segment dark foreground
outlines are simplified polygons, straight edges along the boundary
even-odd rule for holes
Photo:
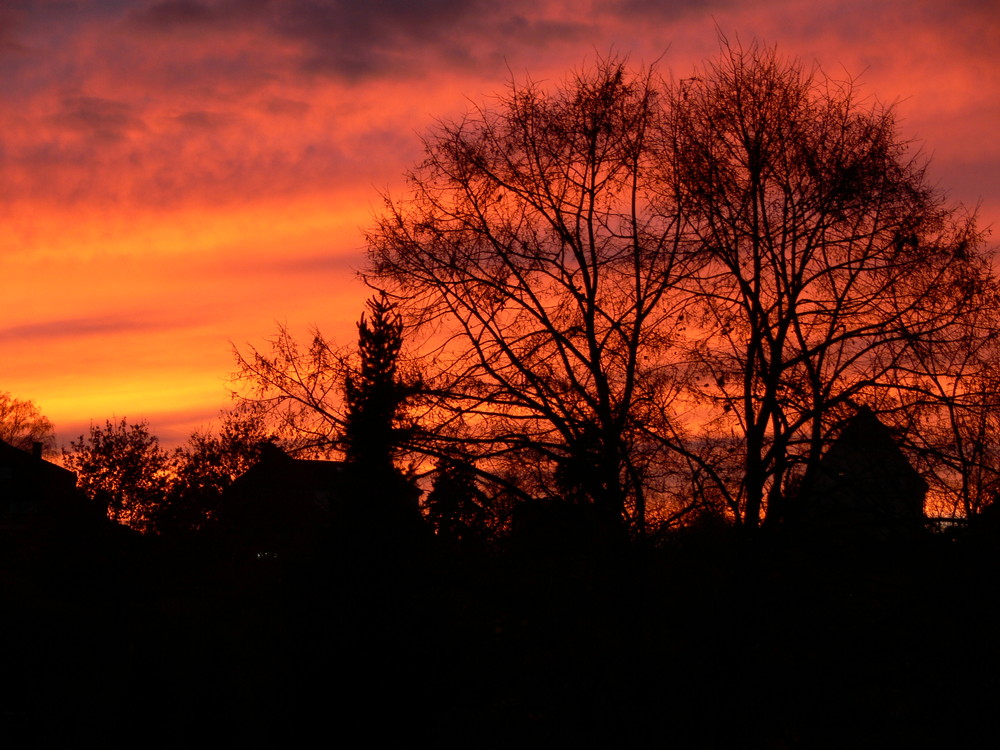
[[[675,535],[654,545],[488,551],[445,546],[430,536],[395,542],[341,538],[315,548],[259,557],[224,548],[209,538],[172,542],[113,533],[100,542],[6,554],[0,567],[1,746],[13,748],[72,747],[82,743],[143,748],[365,746],[398,742],[467,747],[877,748],[899,747],[994,748],[1000,735],[1000,619],[997,613],[1000,548],[995,534],[971,533],[888,542],[802,542],[779,536],[743,540],[717,527]]]

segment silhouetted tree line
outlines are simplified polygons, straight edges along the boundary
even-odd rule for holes
[[[971,517],[990,504],[998,489],[996,398],[998,287],[992,257],[974,214],[952,204],[927,180],[927,164],[898,133],[893,108],[861,96],[854,80],[838,80],[759,45],[731,45],[723,39],[721,54],[686,79],[664,80],[652,69],[632,71],[623,59],[607,58],[559,83],[515,82],[492,104],[440,125],[425,138],[425,159],[409,172],[406,197],[386,197],[384,210],[369,233],[368,282],[389,300],[410,345],[394,344],[405,397],[393,418],[396,464],[454,487],[459,472],[472,500],[433,502],[430,507],[489,517],[488,509],[532,498],[596,505],[638,533],[713,514],[747,528],[781,523],[800,488],[815,483],[823,453],[859,408],[871,408],[889,425],[927,482],[939,513]],[[317,331],[305,350],[283,329],[269,351],[237,352],[242,403],[262,411],[283,439],[318,453],[343,454],[353,406],[340,387],[355,355],[332,345]]]
[[[92,501],[105,508],[110,518],[137,531],[170,534],[196,531],[211,521],[226,488],[254,464],[267,437],[259,424],[224,414],[222,426],[216,435],[204,431],[193,433],[185,444],[171,451],[160,448],[158,437],[150,432],[146,420],[130,423],[124,418],[117,422],[106,421],[104,426],[92,424],[87,435],[71,442],[69,449],[64,449],[62,459],[65,466],[77,473],[79,487]]]
[[[429,134],[405,198],[390,199],[369,236],[371,299],[359,322],[357,344],[340,349],[316,331],[304,348],[284,329],[265,352],[238,353],[238,400],[216,433],[200,431],[173,452],[162,448],[146,422],[108,421],[72,442],[61,458],[92,503],[121,525],[72,523],[50,533],[51,506],[0,494],[0,671],[9,687],[0,711],[12,747],[64,747],[90,740],[104,745],[269,747],[404,740],[418,745],[775,748],[987,747],[997,735],[1000,663],[993,589],[998,571],[996,278],[974,216],[948,204],[897,133],[891,108],[861,97],[855,85],[782,59],[770,48],[722,43],[721,55],[688,78],[672,81],[608,58],[557,83],[515,82],[495,102]],[[50,439],[52,427],[32,403],[0,397],[0,438],[26,449]],[[928,488],[956,511],[955,526],[923,534],[921,499]],[[0,487],[25,466],[18,492],[46,473],[40,456],[0,464]]]
[[[655,545],[635,544],[594,505],[552,500],[512,502],[508,514],[500,513],[467,466],[451,465],[438,472],[426,504],[434,530],[404,524],[414,496],[397,480],[345,478],[337,499],[381,513],[299,515],[300,530],[288,516],[302,510],[294,458],[272,446],[278,471],[264,486],[265,514],[248,517],[266,527],[239,527],[223,511],[196,534],[113,534],[80,525],[29,561],[10,553],[6,524],[0,530],[3,618],[0,662],[10,686],[0,735],[14,747],[62,747],[82,740],[157,748],[229,743],[250,747],[395,736],[405,726],[407,741],[444,746],[562,745],[644,747],[662,743],[697,748],[881,748],[898,741],[910,747],[975,747],[996,737],[997,611],[992,604],[1000,526],[986,511],[965,529],[948,534],[884,537],[796,535],[784,527],[741,536],[729,521],[707,513],[660,534]],[[267,449],[244,480],[267,463]]]
[[[408,197],[387,201],[369,236],[368,282],[380,290],[359,325],[357,346],[337,347],[316,331],[305,348],[283,329],[267,351],[237,352],[237,407],[227,414],[219,434],[199,433],[174,452],[163,451],[145,423],[107,422],[71,444],[63,459],[112,517],[143,531],[198,528],[211,518],[227,486],[255,463],[260,445],[270,440],[298,458],[345,459],[356,495],[366,482],[408,485],[439,535],[495,536],[508,528],[514,507],[528,499],[593,505],[639,534],[714,515],[748,528],[782,521],[804,488],[815,483],[823,454],[858,408],[870,408],[891,427],[942,512],[969,518],[989,507],[998,490],[997,277],[975,215],[951,204],[926,178],[926,164],[898,134],[892,108],[860,97],[856,85],[782,58],[772,48],[723,42],[720,54],[688,78],[669,81],[616,58],[604,59],[557,84],[514,83],[492,105],[440,126],[425,138],[426,158],[408,173]],[[51,423],[8,394],[0,403],[3,424],[23,441],[51,443]]]

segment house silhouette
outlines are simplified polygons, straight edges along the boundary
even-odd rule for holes
[[[93,540],[103,539],[111,524],[100,505],[90,502],[76,487],[77,477],[73,472],[43,459],[41,453],[41,444],[35,443],[31,454],[0,440],[0,548],[3,552],[3,560],[33,567],[42,564],[53,566],[71,559],[76,566],[98,546]]]
[[[218,509],[216,531],[231,555],[247,560],[267,560],[310,557],[328,552],[331,545],[345,551],[371,550],[382,556],[411,549],[413,543],[420,544],[430,532],[419,511],[416,488],[395,470],[376,475],[348,462],[294,458],[275,445],[264,444],[259,462],[234,481],[224,493]]]
[[[248,558],[271,559],[297,555],[316,549],[331,521],[334,495],[343,480],[344,463],[336,461],[295,459],[272,443],[262,445],[260,460],[225,490],[217,514],[218,527],[231,551]]]
[[[800,519],[809,527],[831,533],[886,538],[918,533],[925,525],[924,502],[928,485],[908,460],[890,431],[869,408],[862,407],[845,425],[820,461],[815,477],[801,496]]]
[[[34,443],[32,453],[21,450],[0,439],[0,528],[18,527],[39,518],[64,513],[80,500],[76,492],[76,474],[43,459],[41,453],[42,443]]]

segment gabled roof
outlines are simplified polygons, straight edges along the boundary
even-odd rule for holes
[[[890,477],[894,483],[904,485],[907,490],[926,492],[928,485],[914,468],[900,448],[892,433],[870,409],[862,407],[846,424],[821,461],[821,466],[827,473],[842,476],[847,472],[870,479],[878,477]]]
[[[17,493],[40,491],[72,491],[76,484],[76,475],[71,471],[19,449],[0,439],[0,497]]]
[[[260,461],[233,482],[225,492],[220,505],[218,519],[223,526],[263,531],[268,528],[323,524],[328,521],[333,494],[342,480],[344,464],[340,462],[294,459],[276,446],[269,445],[262,451]]]
[[[878,518],[916,521],[923,519],[923,504],[928,485],[908,460],[890,431],[870,409],[862,407],[847,423],[821,460],[811,495],[812,505],[832,510],[859,512]]]
[[[337,484],[341,479],[344,469],[344,462],[334,461],[294,459],[280,448],[268,443],[261,452],[260,460],[246,472],[234,481],[231,490],[238,493],[243,491],[259,489],[290,491],[324,491]]]
[[[16,529],[16,537],[33,549],[51,549],[39,540],[39,533],[44,537],[61,529],[94,528],[92,521],[104,514],[95,506],[87,503],[76,488],[76,474],[0,440],[0,531],[5,533]],[[56,546],[66,540],[60,535]],[[4,543],[12,544],[10,537]]]

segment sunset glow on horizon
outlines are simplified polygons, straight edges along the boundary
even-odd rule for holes
[[[992,2],[852,1],[828,5],[786,0],[761,8],[750,2],[622,0],[582,7],[560,2],[489,4],[473,0],[389,1],[362,8],[343,2],[284,0],[128,0],[49,2],[17,0],[0,5],[0,73],[4,94],[0,117],[0,283],[4,312],[0,325],[0,390],[34,402],[54,422],[62,444],[108,418],[148,419],[165,444],[177,443],[229,405],[232,347],[263,346],[280,323],[303,335],[314,325],[340,343],[351,343],[368,291],[356,276],[365,263],[364,232],[385,193],[402,191],[404,172],[421,158],[421,136],[440,119],[455,118],[514,79],[554,80],[609,51],[626,54],[636,66],[655,62],[665,76],[684,77],[718,51],[718,34],[776,45],[781,54],[816,63],[833,75],[858,78],[872,99],[897,103],[899,132],[931,158],[930,177],[954,201],[979,210],[982,227],[1000,224],[1000,12]]]

